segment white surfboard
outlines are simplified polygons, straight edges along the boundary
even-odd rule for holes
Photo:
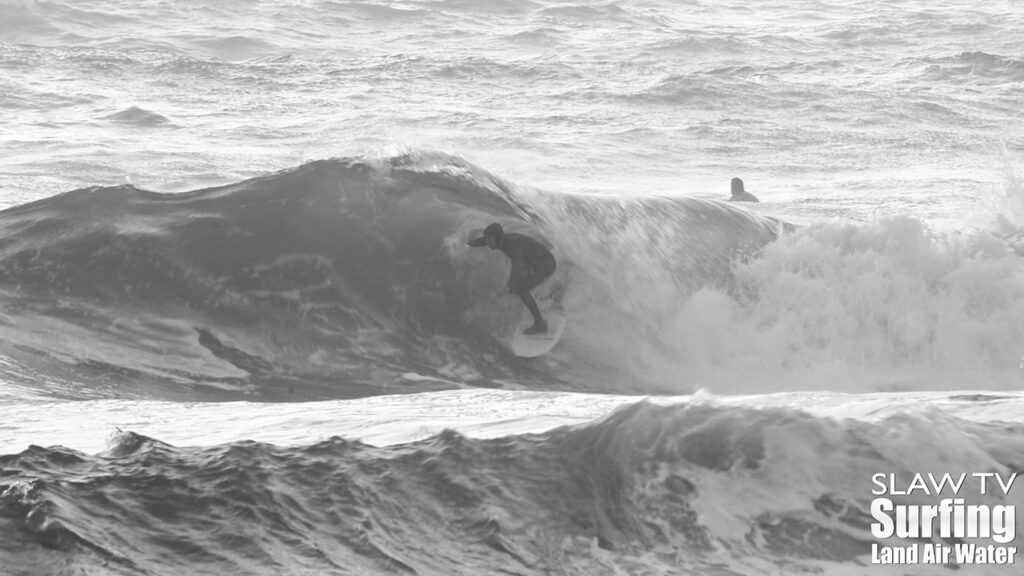
[[[564,332],[566,320],[562,310],[553,307],[545,309],[542,305],[541,312],[548,326],[546,333],[527,335],[522,332],[533,324],[533,319],[529,311],[524,309],[512,335],[509,346],[516,355],[522,357],[537,357],[549,352],[558,342]]]

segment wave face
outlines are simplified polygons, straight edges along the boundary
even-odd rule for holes
[[[0,266],[7,305],[2,330],[12,358],[57,380],[90,382],[86,389],[69,395],[192,397],[196,394],[256,394],[271,398],[345,397],[452,386],[451,381],[488,385],[507,377],[520,383],[593,389],[620,387],[631,368],[621,354],[601,360],[606,348],[644,330],[644,321],[699,287],[728,285],[733,259],[752,253],[776,236],[773,222],[721,203],[684,199],[610,200],[569,196],[528,198],[476,167],[445,155],[406,155],[378,161],[350,159],[315,162],[296,169],[223,187],[180,194],[156,194],[128,186],[87,188],[0,212]],[[566,287],[564,304],[572,323],[558,352],[537,363],[514,358],[499,343],[523,310],[518,300],[502,293],[509,264],[499,253],[466,247],[470,232],[494,221],[549,242],[560,263],[555,284]],[[583,337],[594,330],[609,337],[595,345]],[[58,382],[50,392],[69,394]],[[658,334],[645,338],[653,347]]]
[[[92,456],[62,448],[34,448],[0,458],[5,474],[0,484],[0,547],[13,574],[79,570],[115,574],[458,574],[471,570],[476,574],[789,574],[860,565],[870,549],[871,474],[884,469],[902,476],[925,470],[939,474],[983,469],[1005,475],[1024,466],[1024,427],[1009,422],[969,422],[935,409],[926,414],[897,414],[873,422],[816,417],[790,408],[755,408],[697,403],[661,406],[643,402],[623,407],[598,422],[536,434],[477,441],[449,431],[422,441],[382,449],[336,438],[295,449],[245,441],[204,448],[178,448],[128,431],[116,434],[107,452]],[[1008,415],[1019,409],[1019,398],[948,398],[946,407],[981,402]],[[968,574],[985,574],[985,567],[971,567]],[[1004,502],[992,494],[985,503]]]

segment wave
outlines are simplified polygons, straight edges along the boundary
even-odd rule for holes
[[[572,195],[520,189],[456,157],[423,153],[384,158],[328,160],[219,188],[163,195],[128,186],[87,188],[0,212],[0,289],[6,305],[0,313],[2,373],[10,384],[58,397],[303,400],[444,389],[463,385],[631,393],[688,393],[702,386],[720,393],[820,389],[848,391],[1020,388],[1024,332],[1024,267],[1013,232],[938,234],[914,218],[890,218],[867,224],[820,223],[796,229],[725,203],[685,198]],[[542,292],[561,295],[569,325],[557,348],[538,360],[517,359],[501,344],[523,307],[503,290],[508,264],[500,255],[464,245],[471,232],[495,221],[550,244],[560,265],[555,278]]]
[[[1000,84],[1024,82],[1024,59],[977,51],[972,51],[944,57],[923,58],[912,60],[921,66],[922,75],[929,80],[947,82],[951,80],[962,81],[969,80]]]
[[[645,52],[653,56],[668,54],[674,55],[713,54],[722,54],[729,55],[742,54],[754,50],[753,46],[741,38],[718,33],[695,30],[682,30],[679,37],[666,40],[659,40],[645,47]]]
[[[857,390],[868,381],[879,389],[947,389],[956,383],[1017,389],[1021,383],[1020,362],[1024,332],[1016,318],[1024,317],[1024,271],[1021,260],[1007,243],[987,234],[953,237],[936,234],[914,218],[893,218],[868,226],[844,225],[813,225],[766,248],[759,259],[737,267],[737,289],[730,295],[708,290],[698,291],[682,310],[678,322],[681,339],[678,350],[684,365],[699,371],[712,366],[731,365],[734,377],[743,382],[740,366],[747,365],[747,377],[760,379],[763,389],[774,389],[772,373],[798,379],[806,386],[827,382],[844,390]],[[744,391],[742,383],[733,390]]]
[[[776,236],[777,223],[724,204],[690,199],[652,198],[637,200],[521,193],[483,170],[447,155],[407,155],[382,160],[344,159],[318,162],[229,186],[179,194],[152,193],[129,186],[87,188],[0,212],[0,286],[7,304],[0,329],[22,363],[59,378],[92,380],[87,397],[102,388],[116,395],[188,397],[192,394],[259,394],[271,399],[350,396],[424,389],[421,379],[412,387],[409,373],[488,386],[510,377],[521,384],[594,389],[643,388],[620,353],[608,355],[607,345],[650,331],[647,322],[700,286],[726,286],[734,259],[753,252]],[[573,323],[557,353],[538,363],[512,358],[499,341],[521,313],[521,304],[502,293],[508,264],[500,256],[464,245],[470,232],[494,221],[550,242],[560,263],[554,284],[567,286],[564,305]],[[586,341],[590,331],[609,336],[600,347]]]
[[[169,123],[169,119],[158,113],[134,106],[133,106],[104,117],[106,119],[118,124],[131,125],[142,127],[151,127]]]
[[[620,573],[647,574],[708,573],[712,568],[732,574],[764,574],[768,564],[779,574],[862,564],[870,548],[871,475],[883,469],[909,478],[913,472],[953,473],[983,469],[1004,475],[1024,468],[1024,427],[1006,422],[967,422],[934,409],[925,414],[899,414],[872,421],[822,419],[790,408],[750,408],[697,402],[664,406],[643,402],[627,406],[594,423],[529,435],[475,441],[450,430],[420,442],[383,448],[337,438],[302,447],[284,447],[245,441],[204,448],[181,448],[129,432],[117,432],[107,453],[89,455],[58,447],[32,447],[17,455],[0,456],[5,475],[0,486],[1,549],[15,575],[57,567],[130,574],[307,572],[453,574],[471,565],[477,573],[568,574]],[[982,498],[973,486],[964,489],[973,504],[1002,502],[994,493]],[[985,398],[988,403],[1007,403],[1013,399]]]

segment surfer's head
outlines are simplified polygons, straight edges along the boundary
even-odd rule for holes
[[[504,236],[503,229],[499,223],[492,223],[485,228],[483,235],[488,246],[492,249],[497,249],[501,246]]]
[[[741,195],[745,192],[744,187],[744,183],[740,178],[734,177],[731,181],[731,192],[733,196]]]

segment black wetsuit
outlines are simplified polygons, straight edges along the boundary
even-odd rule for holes
[[[731,191],[732,195],[729,201],[736,202],[752,202],[759,203],[759,200],[752,194],[746,191],[743,182],[740,178],[733,178],[731,181]]]
[[[538,306],[530,292],[552,275],[557,267],[554,256],[543,244],[525,235],[514,233],[504,233],[498,248],[511,260],[511,269],[507,287],[510,292],[519,296],[534,318],[535,324],[546,326],[540,314]],[[487,245],[487,237],[480,237],[469,242],[469,246],[480,247]]]

